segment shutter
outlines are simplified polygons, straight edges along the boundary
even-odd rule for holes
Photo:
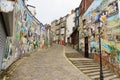
[[[2,65],[2,61],[3,55],[5,51],[5,47],[6,39],[6,34],[4,29],[3,22],[0,14],[0,70],[1,72]]]

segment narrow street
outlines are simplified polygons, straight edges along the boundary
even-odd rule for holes
[[[37,52],[33,53],[31,56],[23,58],[22,60],[21,58],[22,61],[20,65],[18,66],[17,67],[14,72],[10,75],[8,80],[90,80],[86,75],[81,72],[74,66],[69,61],[65,56],[65,49],[66,51],[70,49],[68,49],[63,46],[57,45],[52,46],[51,48],[42,50],[37,50]]]
[[[0,0],[0,80],[120,80],[120,0],[56,0],[40,0],[42,1],[36,0]]]

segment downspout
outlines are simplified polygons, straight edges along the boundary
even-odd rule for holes
[[[118,0],[118,8],[119,14],[118,12],[119,16],[119,20],[120,22],[120,0]],[[119,23],[119,24],[120,24],[120,23]]]

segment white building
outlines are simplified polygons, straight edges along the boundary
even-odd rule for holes
[[[72,9],[71,14],[68,15],[66,23],[66,43],[67,43],[71,42],[70,35],[72,34],[74,25],[75,25],[74,21],[75,15],[74,9],[73,11]]]

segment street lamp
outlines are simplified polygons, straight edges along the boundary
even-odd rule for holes
[[[101,53],[101,29],[103,28],[100,25],[98,26],[98,33],[99,33],[99,53],[100,53],[100,80],[103,80],[103,69],[102,69],[102,53]],[[99,23],[100,24],[100,23]]]
[[[102,13],[102,15],[101,15],[99,20],[100,20],[98,28],[99,41],[99,47],[100,59],[100,80],[104,80],[103,74],[102,63],[102,59],[101,46],[101,31],[103,24],[106,24],[106,14]]]

